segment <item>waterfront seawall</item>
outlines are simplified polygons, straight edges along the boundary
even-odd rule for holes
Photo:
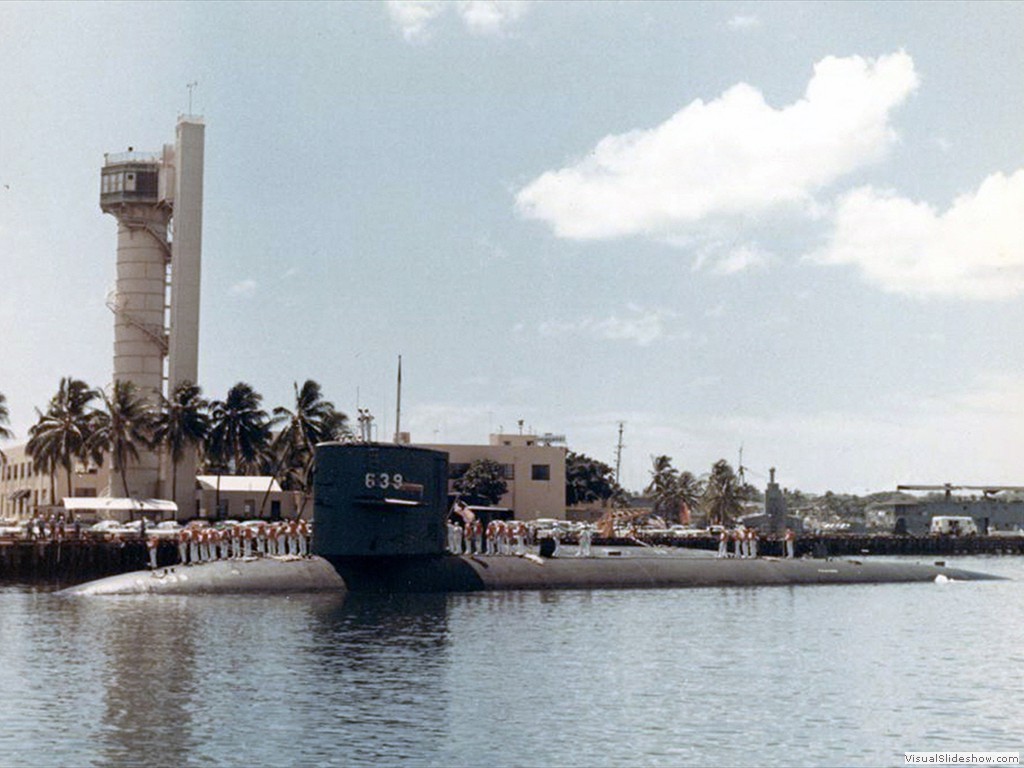
[[[112,575],[145,569],[149,563],[146,544],[142,539],[100,540],[85,537],[77,538],[27,540],[21,539],[0,539],[0,583],[25,582],[58,586],[66,586]],[[179,561],[176,546],[169,541],[159,543],[157,550],[159,566],[174,565]]]

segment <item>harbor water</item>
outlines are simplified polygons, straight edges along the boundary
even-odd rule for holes
[[[0,764],[17,766],[402,765],[449,766],[903,765],[903,751],[1024,751],[1021,707],[1024,701],[1024,560],[1016,558],[949,558],[948,564],[1005,576],[1009,581],[838,586],[494,593],[379,598],[330,595],[71,598],[26,586],[0,586]]]

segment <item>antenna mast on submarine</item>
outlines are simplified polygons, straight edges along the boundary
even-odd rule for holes
[[[400,422],[401,414],[401,398],[402,376],[402,358],[400,354],[398,357],[397,389],[396,420],[394,440],[396,444],[402,443]]]

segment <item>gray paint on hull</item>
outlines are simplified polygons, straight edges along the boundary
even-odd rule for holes
[[[653,555],[614,558],[609,557],[552,559],[539,563],[525,558],[468,558],[486,590],[506,590],[753,586],[917,582],[933,581],[940,576],[953,580],[964,581],[991,578],[983,574],[940,566],[912,563],[843,561],[837,560],[719,559],[661,556]]]
[[[264,557],[245,560],[227,560],[120,574],[62,590],[61,595],[107,595],[152,594],[181,595],[197,594],[258,593],[263,594],[304,592],[345,591],[345,585],[341,578],[326,560],[319,557]]]
[[[332,560],[350,591],[391,593],[523,590],[677,588],[729,586],[780,586],[784,585],[925,582],[941,577],[962,582],[994,578],[984,574],[941,566],[913,563],[841,560],[725,559],[661,550],[623,548],[614,555],[604,551],[586,559],[571,556],[545,559],[535,557],[450,555],[430,558],[353,558]]]
[[[617,556],[603,551],[592,557],[527,558],[511,556],[447,556],[418,558],[353,558],[331,563],[320,557],[270,557],[247,560],[230,560],[117,575],[63,590],[63,594],[76,595],[277,593],[314,592],[436,593],[481,591],[727,587],[912,582],[934,581],[939,577],[962,582],[997,578],[985,574],[940,566],[915,563],[840,560],[720,559],[687,553],[622,549]]]

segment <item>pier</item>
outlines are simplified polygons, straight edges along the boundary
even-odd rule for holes
[[[103,539],[83,536],[78,538],[49,538],[36,540],[0,538],[0,583],[29,583],[65,586],[117,574],[146,569],[149,563],[147,545],[141,537],[114,539]],[[159,566],[176,564],[178,560],[177,548],[172,541],[160,541],[157,550]]]

